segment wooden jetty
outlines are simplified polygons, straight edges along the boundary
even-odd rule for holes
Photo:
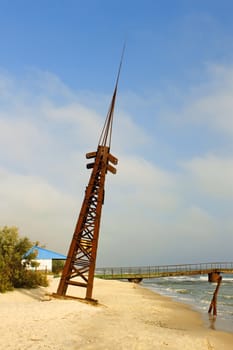
[[[174,265],[149,266],[133,267],[111,267],[97,268],[95,272],[95,277],[106,279],[126,279],[130,281],[140,282],[142,279],[167,277],[172,276],[179,276],[202,275],[208,275],[209,282],[213,282],[217,281],[219,274],[224,273],[233,274],[233,262],[215,262],[211,263],[186,264]]]

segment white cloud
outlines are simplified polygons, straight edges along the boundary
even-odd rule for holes
[[[92,151],[91,147],[96,147],[104,119],[93,109],[79,103],[73,93],[65,88],[59,80],[48,74],[41,75],[37,72],[35,78],[35,85],[29,78],[21,82],[11,79],[1,77],[2,95],[4,102],[0,109],[0,138],[1,180],[0,191],[2,200],[1,211],[1,225],[17,225],[34,239],[50,245],[52,248],[61,250],[62,246],[66,247],[70,240],[80,207],[81,201],[90,172],[85,169],[85,152]],[[140,131],[129,117],[124,117],[122,123],[131,129],[131,136],[135,132],[137,137],[131,140],[136,144]],[[56,99],[60,94],[63,98],[62,103]],[[122,126],[117,125],[120,135]],[[59,238],[54,240],[55,233]],[[23,92],[20,86],[23,85]]]
[[[0,179],[1,183],[0,190],[1,204],[0,202],[1,220],[1,226],[8,225],[14,225],[19,227],[22,234],[28,235],[33,240],[38,240],[42,243],[48,243],[57,245],[61,251],[63,245],[68,246],[65,238],[66,226],[71,229],[69,221],[72,219],[71,214],[74,211],[76,204],[75,198],[63,192],[49,183],[44,179],[34,176],[23,175],[11,173],[3,169],[0,169]]]
[[[192,123],[201,125],[205,125],[209,128],[221,133],[232,136],[233,132],[233,67],[227,67],[215,65],[207,65],[209,73],[208,82],[193,89],[189,96],[186,94],[186,101],[183,109],[177,116],[177,120],[188,123]]]
[[[199,189],[202,192],[214,197],[221,199],[227,198],[233,200],[233,158],[221,158],[214,155],[207,155],[205,156],[192,159],[184,164],[184,167],[186,171],[186,174]]]
[[[230,255],[229,241],[233,226],[230,211],[225,211],[227,201],[228,207],[232,206],[232,180],[233,176],[232,159],[230,155],[224,155],[224,145],[218,155],[213,152],[201,152],[196,156],[194,143],[192,157],[180,160],[176,137],[174,137],[174,148],[177,148],[176,159],[173,152],[167,160],[177,165],[171,171],[159,162],[159,157],[152,158],[161,152],[158,146],[154,152],[155,138],[159,136],[166,143],[166,133],[158,135],[157,130],[147,130],[137,124],[130,112],[123,109],[117,113],[114,120],[112,153],[120,159],[116,176],[108,174],[106,181],[106,191],[99,249],[99,264],[106,265],[171,263],[202,260],[210,246],[213,258],[220,259]],[[70,90],[59,79],[48,73],[37,72],[33,80],[33,72],[23,82],[17,81],[10,77],[0,77],[1,100],[0,111],[0,153],[1,169],[0,174],[1,216],[0,225],[17,225],[23,233],[46,244],[49,248],[65,253],[70,242],[90,173],[85,168],[85,153],[96,149],[98,140],[105,118],[98,109],[78,99],[79,94]],[[188,103],[179,115],[189,115],[189,123],[184,123],[185,118],[178,120],[195,133],[193,126],[196,122],[217,128],[217,122],[212,122],[222,110],[223,117],[219,131],[225,135],[231,127],[228,110],[222,109],[224,105],[222,95],[228,84],[229,96],[233,90],[226,73],[225,80],[210,89],[205,88],[205,94],[201,97],[190,98]],[[173,120],[168,118],[163,121],[163,131],[172,126]],[[105,103],[107,97],[98,95],[99,104],[102,109],[101,97]],[[223,240],[222,250],[217,249]],[[232,104],[228,98],[228,109]]]
[[[131,156],[124,156],[123,154],[119,156],[120,161],[117,167],[118,172],[116,177],[109,179],[107,179],[115,189],[115,197],[119,206],[123,203],[130,209],[131,206],[132,214],[136,208],[140,207],[148,208],[147,211],[156,210],[165,210],[169,211],[175,209],[179,200],[174,193],[175,175],[169,173],[152,164],[141,157]]]
[[[98,141],[98,135],[101,131],[103,120],[101,120],[101,117],[93,110],[76,102],[77,103],[69,103],[60,107],[50,103],[46,103],[43,107],[43,113],[50,123],[54,123],[54,125],[60,125],[61,131],[62,128],[67,129],[73,138],[77,140],[77,144],[82,145],[82,147],[89,145],[93,147]]]
[[[113,139],[112,143],[116,152],[127,152],[131,153],[137,150],[143,149],[152,143],[151,137],[138,125],[134,122],[132,118],[129,114],[121,111],[117,114],[117,118],[114,122],[114,127],[112,139]]]
[[[15,119],[11,118],[7,115],[0,115],[0,148],[2,149],[3,157],[15,162],[19,162],[26,163],[31,160],[32,160],[35,154],[38,149],[43,150],[50,144],[49,136],[42,130],[41,130],[29,120],[19,117]]]

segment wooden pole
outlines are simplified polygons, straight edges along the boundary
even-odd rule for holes
[[[217,316],[217,297],[220,286],[222,280],[222,276],[219,276],[217,283],[216,289],[215,289],[212,300],[209,307],[208,313],[210,314],[213,308],[213,316]]]

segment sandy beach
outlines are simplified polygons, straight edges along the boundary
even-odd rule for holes
[[[19,350],[33,350],[48,349],[60,350],[95,349],[124,350],[133,349],[141,350],[145,349],[200,350],[232,350],[233,334],[216,331],[204,325],[200,315],[185,305],[175,302],[168,298],[161,296],[134,283],[114,281],[95,280],[93,297],[98,300],[98,305],[96,306],[74,300],[61,300],[48,297],[46,293],[56,292],[59,279],[51,279],[50,287],[27,290],[18,290],[0,295],[0,313],[1,317],[0,330],[1,344],[0,349]],[[80,288],[76,288],[71,291],[79,296]]]

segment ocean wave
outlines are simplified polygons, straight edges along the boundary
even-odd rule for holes
[[[187,276],[173,276],[171,277],[164,277],[161,279],[159,280],[163,281],[174,282],[172,283],[177,282],[187,282],[191,281],[191,282],[199,280],[195,277]]]
[[[175,291],[180,294],[189,294],[192,292],[190,290],[184,289],[176,289]]]
[[[233,281],[233,279],[231,278],[224,278],[223,276],[222,283],[227,284],[232,283]]]
[[[199,275],[199,280],[202,281],[208,281],[208,277],[206,276],[201,275],[200,277]]]
[[[223,300],[224,299],[229,299],[227,300],[232,299],[233,299],[233,295],[222,295]]]
[[[184,276],[170,277],[150,280],[143,282],[144,286],[164,295],[169,296],[175,300],[189,304],[206,315],[208,311],[216,286],[216,284],[208,283],[208,276],[198,275],[200,276]],[[227,321],[226,329],[232,326],[233,308],[233,280],[231,276],[225,276],[218,295],[217,307],[218,313],[218,320],[219,324],[223,320]]]
[[[209,304],[211,302],[209,300],[205,300],[203,299],[199,301],[201,304]]]
[[[212,295],[213,293],[213,291],[205,291],[205,294]]]

